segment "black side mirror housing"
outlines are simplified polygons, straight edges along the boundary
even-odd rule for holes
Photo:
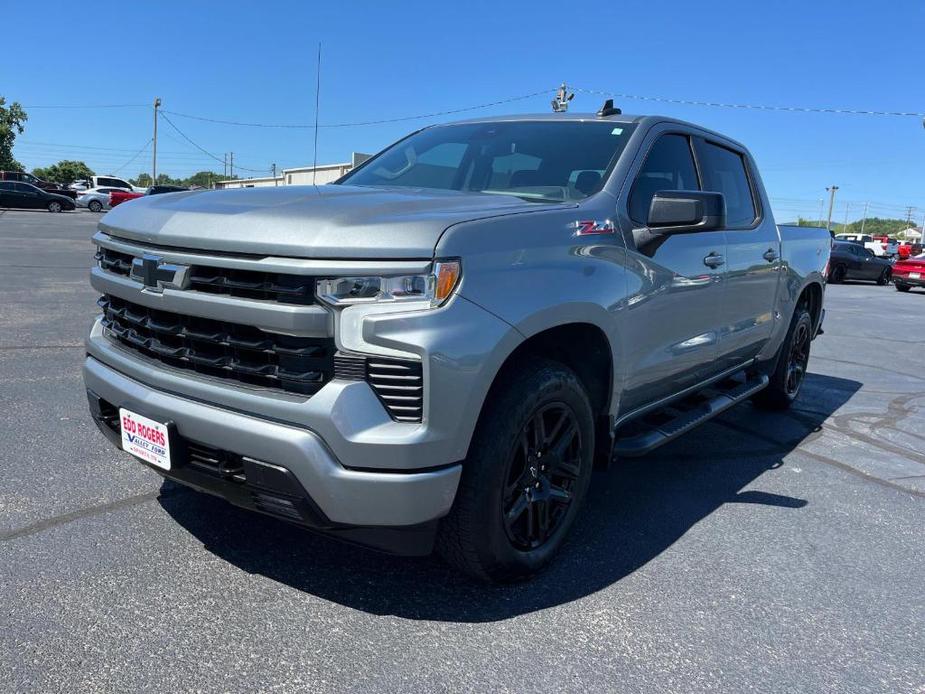
[[[659,191],[652,198],[648,218],[648,226],[651,232],[662,234],[690,233],[719,230],[726,227],[726,207],[723,193],[692,191]]]

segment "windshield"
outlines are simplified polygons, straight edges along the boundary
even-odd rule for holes
[[[517,121],[439,126],[425,129],[397,143],[358,169],[346,175],[337,183],[363,186],[406,187],[508,195],[539,202],[554,202],[582,199],[600,190],[609,169],[622,152],[635,125],[610,122],[578,122]]]

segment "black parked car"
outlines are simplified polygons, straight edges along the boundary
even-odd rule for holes
[[[858,243],[846,242],[836,242],[833,247],[830,260],[828,280],[832,283],[839,283],[847,279],[852,280],[869,280],[874,281],[879,285],[885,285],[890,282],[892,275],[892,263],[885,258],[878,257],[871,251]]]
[[[148,195],[152,195],[176,192],[189,192],[189,188],[171,185],[156,185],[150,187],[147,192]]]
[[[48,192],[27,183],[11,181],[0,181],[0,208],[46,209],[50,212],[59,212],[63,210],[74,210],[76,206],[74,200],[63,195]]]

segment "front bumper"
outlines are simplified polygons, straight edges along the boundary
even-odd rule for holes
[[[89,355],[82,368],[93,417],[103,433],[119,446],[118,417],[111,421],[112,412],[123,406],[158,421],[172,423],[180,445],[179,463],[170,472],[156,471],[183,484],[218,495],[239,506],[267,513],[347,540],[402,554],[427,554],[431,549],[437,520],[450,510],[459,480],[462,465],[454,464],[419,472],[384,472],[350,469],[341,464],[323,440],[311,430],[249,415],[190,399],[140,383]],[[195,464],[183,453],[186,443],[191,448],[216,452],[216,458],[236,460],[234,465],[211,471]]]
[[[896,283],[920,287],[925,286],[925,276],[921,276],[918,278],[910,278],[908,274],[896,274],[894,271],[893,280]]]

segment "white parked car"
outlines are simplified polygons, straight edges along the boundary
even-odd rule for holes
[[[98,213],[102,211],[110,209],[110,193],[114,191],[121,191],[125,188],[103,187],[97,187],[84,190],[78,197],[76,201],[77,206],[87,208],[91,211]]]
[[[146,188],[134,186],[124,179],[112,176],[96,176],[95,175],[86,179],[75,181],[70,187],[74,190],[82,191],[86,192],[93,189],[103,187],[112,188],[137,192],[145,192]]]

